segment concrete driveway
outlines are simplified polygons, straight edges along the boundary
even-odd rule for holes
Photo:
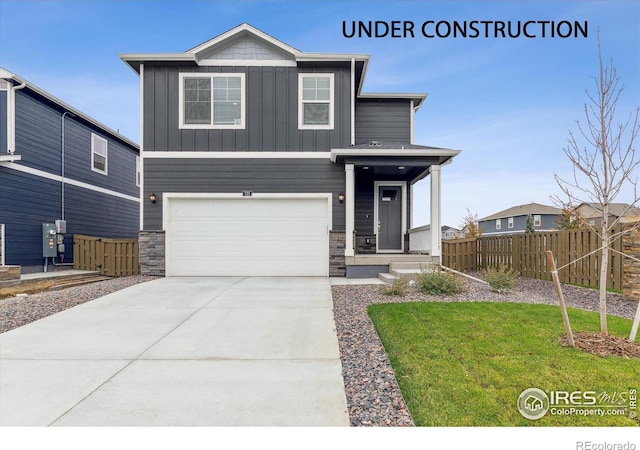
[[[125,289],[0,335],[0,425],[121,426],[348,426],[349,422],[328,278],[164,278]]]

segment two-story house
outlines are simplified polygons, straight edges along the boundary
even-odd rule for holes
[[[551,206],[533,203],[520,205],[509,208],[478,220],[478,226],[482,235],[492,235],[505,234],[524,233],[527,228],[527,220],[530,220],[534,231],[548,231],[557,229],[556,220],[562,212],[561,209]]]
[[[46,264],[70,264],[73,260],[72,234],[82,234],[108,238],[135,237],[138,233],[140,194],[139,149],[137,144],[31,83],[5,69],[0,69],[0,265],[20,265],[23,273],[41,271]],[[54,224],[56,220],[66,220],[66,231],[50,241],[54,256],[45,257],[43,223]],[[58,247],[58,237],[63,247]]]
[[[231,275],[368,276],[387,271],[390,260],[413,257],[425,261],[440,261],[440,172],[460,151],[414,144],[414,116],[427,94],[397,93],[375,94],[362,92],[369,55],[302,52],[245,23],[183,53],[124,54],[119,57],[140,76],[142,118],[141,147],[143,178],[140,243],[142,272],[169,275]],[[431,228],[421,228],[420,248],[410,248],[412,185],[427,176],[431,178],[430,202],[416,207],[430,210]]]

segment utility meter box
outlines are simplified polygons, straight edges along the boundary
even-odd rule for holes
[[[66,220],[56,220],[55,222],[56,232],[59,234],[66,234]]]
[[[43,223],[42,226],[43,252],[43,257],[47,258],[50,257],[57,257],[57,244],[56,240],[57,236],[55,224],[49,223]]]

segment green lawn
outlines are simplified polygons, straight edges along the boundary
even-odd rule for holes
[[[615,357],[602,358],[560,345],[560,338],[564,333],[559,307],[543,305],[500,303],[437,303],[372,304],[368,310],[388,354],[402,392],[416,425],[423,426],[638,426],[637,422],[626,416],[595,417],[546,415],[534,421],[522,417],[517,408],[517,398],[524,389],[536,387],[544,391],[575,390],[613,393],[635,389],[640,391],[640,360]],[[599,331],[599,315],[594,313],[570,309],[569,313],[573,331]],[[609,317],[609,333],[628,337],[632,320]]]

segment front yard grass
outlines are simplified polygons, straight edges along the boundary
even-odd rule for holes
[[[617,357],[599,357],[562,345],[560,340],[564,332],[560,311],[555,306],[511,303],[434,303],[377,304],[369,306],[368,311],[389,357],[401,390],[416,425],[421,426],[638,426],[638,421],[625,416],[568,416],[552,415],[550,410],[543,418],[534,421],[523,417],[518,410],[516,401],[523,390],[534,386],[545,391],[591,391],[613,393],[627,392],[631,389],[640,390],[640,360]],[[573,331],[599,332],[598,313],[569,309]],[[609,334],[628,337],[632,320],[609,316]]]

